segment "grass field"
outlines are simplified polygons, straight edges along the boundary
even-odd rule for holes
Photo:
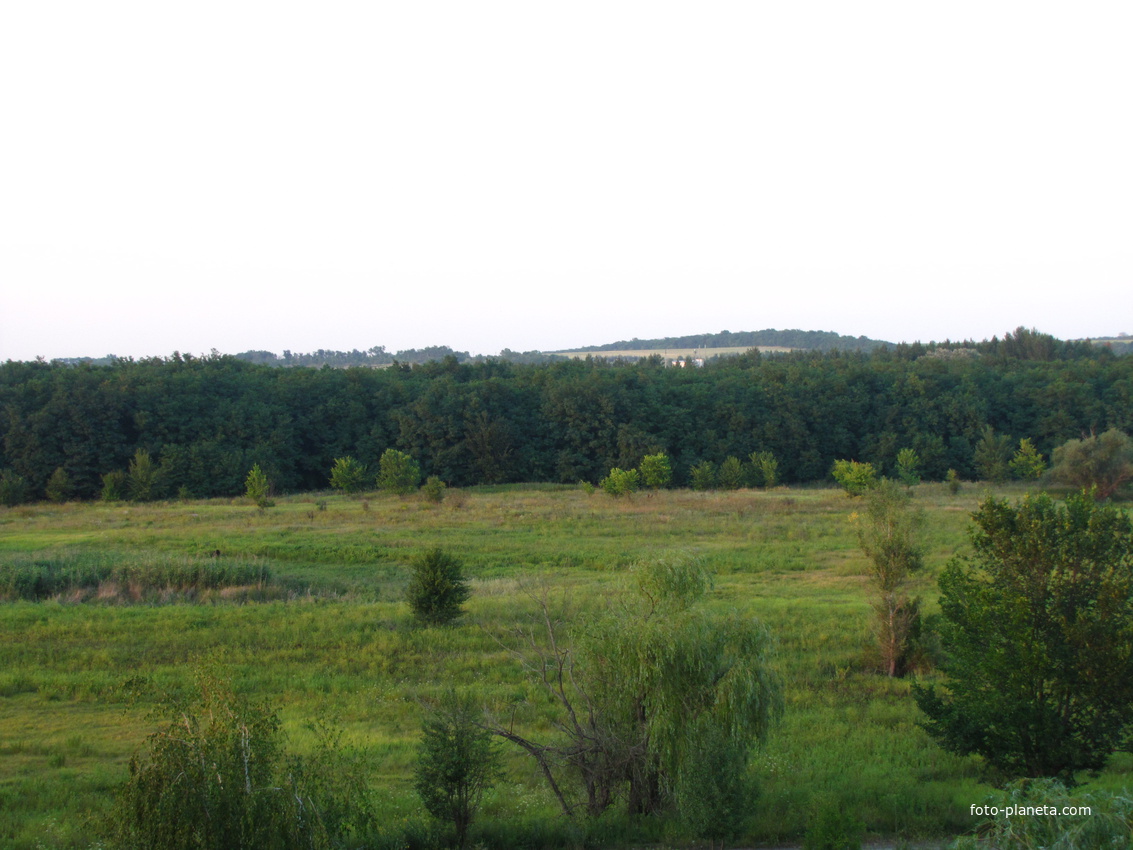
[[[147,707],[128,703],[122,686],[131,676],[148,676],[161,688],[176,689],[190,681],[195,660],[214,657],[240,689],[279,706],[294,749],[311,746],[306,721],[331,718],[366,753],[381,819],[391,832],[425,816],[411,788],[411,764],[420,721],[416,697],[453,685],[474,690],[487,705],[543,701],[505,649],[510,626],[534,611],[529,591],[545,586],[580,612],[602,605],[635,561],[675,551],[699,557],[717,575],[711,605],[747,612],[765,622],[778,642],[777,662],[786,687],[786,713],[754,765],[762,790],[745,838],[749,845],[797,840],[815,806],[838,802],[863,821],[872,835],[908,838],[957,834],[976,825],[968,808],[988,795],[975,761],[946,755],[919,728],[907,681],[877,676],[867,663],[871,610],[849,516],[858,505],[839,491],[814,489],[706,493],[671,491],[619,500],[571,486],[475,488],[451,494],[439,507],[413,497],[308,495],[277,498],[275,507],[262,511],[237,499],[136,505],[74,504],[0,509],[0,566],[54,576],[64,573],[110,575],[92,591],[0,603],[0,847],[92,847],[90,819],[104,813],[131,757],[157,725]],[[487,798],[481,840],[498,846],[539,845],[567,834],[533,764],[520,751],[508,752],[505,780]],[[414,628],[402,598],[410,556],[436,545],[460,555],[474,588],[465,621],[453,629]],[[971,484],[954,496],[941,484],[916,487],[916,501],[928,512],[928,570],[917,580],[930,612],[935,608],[935,576],[950,556],[965,549],[968,517],[985,491]],[[1116,788],[1133,784],[1133,759],[1123,755],[1093,785]],[[214,567],[233,577],[199,594],[183,585],[193,569]],[[549,728],[542,711],[529,711],[528,728]],[[649,834],[647,827],[637,837],[676,841],[679,836]]]

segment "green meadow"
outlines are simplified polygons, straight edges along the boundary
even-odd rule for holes
[[[426,817],[410,782],[421,713],[418,700],[451,686],[472,691],[491,712],[512,711],[531,734],[551,735],[552,706],[508,651],[513,627],[536,612],[535,597],[545,594],[573,617],[607,604],[635,562],[674,552],[698,558],[716,574],[710,605],[747,613],[765,623],[777,642],[776,663],[785,687],[785,712],[753,767],[761,790],[744,838],[747,846],[799,841],[815,808],[839,804],[863,822],[870,836],[909,840],[957,835],[977,825],[968,808],[988,796],[977,761],[946,755],[919,729],[908,680],[890,680],[876,673],[870,659],[872,609],[851,517],[860,503],[828,488],[717,492],[666,491],[619,500],[575,486],[513,485],[452,491],[439,506],[414,497],[308,494],[282,497],[263,511],[240,499],[134,504],[76,503],[0,509],[0,805],[0,846],[17,848],[95,846],[94,828],[147,736],[159,726],[155,697],[131,698],[129,682],[144,677],[159,691],[185,688],[202,660],[218,665],[240,690],[279,708],[292,749],[312,747],[311,721],[335,722],[364,758],[388,846],[399,846]],[[505,749],[505,777],[488,796],[475,836],[487,846],[546,846],[582,840],[562,819],[533,762],[517,749]],[[403,598],[411,556],[437,545],[461,557],[473,591],[464,620],[453,628],[415,627]],[[936,575],[950,557],[966,549],[969,516],[987,490],[972,484],[953,495],[942,483],[917,486],[915,502],[927,512],[927,567],[916,583],[930,614],[935,610]],[[588,843],[682,842],[662,824],[621,822],[589,833]],[[1133,784],[1133,758],[1122,754],[1091,786],[1113,788]],[[1024,490],[1008,485],[995,492],[1017,499]]]

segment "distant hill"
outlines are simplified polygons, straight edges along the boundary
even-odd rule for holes
[[[855,337],[842,335],[829,331],[814,331],[765,329],[760,331],[738,332],[722,331],[718,333],[712,333],[644,340],[636,339],[570,349],[573,352],[602,352],[683,349],[696,349],[737,348],[745,350],[756,347],[817,350],[822,351],[838,350],[859,351],[871,351],[877,348],[892,348],[894,343],[868,338],[864,336]]]

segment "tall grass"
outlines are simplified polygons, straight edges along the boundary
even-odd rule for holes
[[[262,590],[272,584],[271,572],[265,564],[247,560],[93,551],[70,549],[47,554],[22,553],[5,556],[0,564],[0,601],[62,599],[78,601],[94,598],[113,601],[155,599],[175,592],[183,598],[206,591],[237,587],[254,587]]]
[[[466,490],[458,506],[372,495],[368,512],[357,500],[335,495],[283,497],[270,512],[222,500],[140,506],[66,505],[0,510],[0,584],[34,589],[0,591],[10,601],[0,606],[0,847],[87,847],[84,818],[105,809],[112,787],[125,776],[129,757],[153,728],[143,705],[128,710],[122,683],[139,675],[165,691],[184,687],[194,659],[217,656],[241,691],[277,705],[298,752],[310,745],[303,724],[314,718],[335,718],[367,756],[389,846],[420,846],[430,835],[411,785],[412,757],[420,730],[417,698],[452,686],[475,691],[488,710],[511,714],[535,738],[554,734],[549,706],[506,649],[513,626],[536,611],[529,592],[546,585],[576,618],[608,602],[633,562],[673,549],[698,555],[718,576],[709,604],[762,619],[777,640],[777,665],[785,683],[786,713],[752,766],[761,790],[742,840],[751,844],[801,840],[816,799],[837,803],[860,819],[873,837],[955,836],[978,825],[969,805],[984,798],[978,762],[945,754],[919,729],[907,682],[875,674],[869,662],[871,611],[850,516],[856,505],[839,492],[817,489],[719,493],[663,492],[617,500],[571,487],[511,487]],[[504,786],[486,802],[479,841],[491,846],[604,846],[632,840],[679,840],[662,826],[613,819],[581,833],[559,821],[540,777],[523,753],[507,750]],[[411,556],[435,545],[461,556],[472,590],[466,622],[455,628],[415,628],[403,596]],[[920,485],[916,497],[929,515],[928,566],[914,589],[935,609],[935,575],[951,555],[966,546],[966,521],[982,494],[972,487],[951,495],[944,486]],[[1116,789],[1133,783],[1133,758],[1121,758],[1095,782]],[[134,600],[124,592],[97,605],[97,588],[132,586],[151,588]],[[233,598],[260,604],[213,604]],[[82,747],[67,745],[79,733]]]

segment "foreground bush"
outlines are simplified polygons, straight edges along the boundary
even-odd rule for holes
[[[977,831],[979,838],[965,837],[952,844],[953,850],[1031,850],[1036,847],[1051,850],[1095,850],[1099,848],[1125,848],[1133,846],[1133,797],[1129,793],[1096,792],[1072,795],[1065,786],[1055,780],[1017,782],[1008,786],[1006,795],[997,795],[974,807],[981,814],[996,811]]]
[[[186,699],[169,698],[163,707],[170,718],[168,725],[148,738],[145,756],[131,759],[129,779],[120,790],[106,829],[108,839],[123,849],[210,850],[311,849],[334,847],[344,838],[372,828],[369,803],[358,776],[334,738],[323,737],[321,751],[308,761],[286,754],[278,713],[265,704],[255,704],[234,692],[230,684],[208,674],[200,674],[193,693]]]
[[[469,697],[450,691],[426,716],[423,722],[423,736],[419,745],[414,774],[414,787],[429,813],[438,820],[452,824],[455,830],[457,847],[464,848],[467,842],[468,830],[479,808],[485,790],[491,787],[498,774],[498,754],[489,731],[482,727],[480,711]]]

